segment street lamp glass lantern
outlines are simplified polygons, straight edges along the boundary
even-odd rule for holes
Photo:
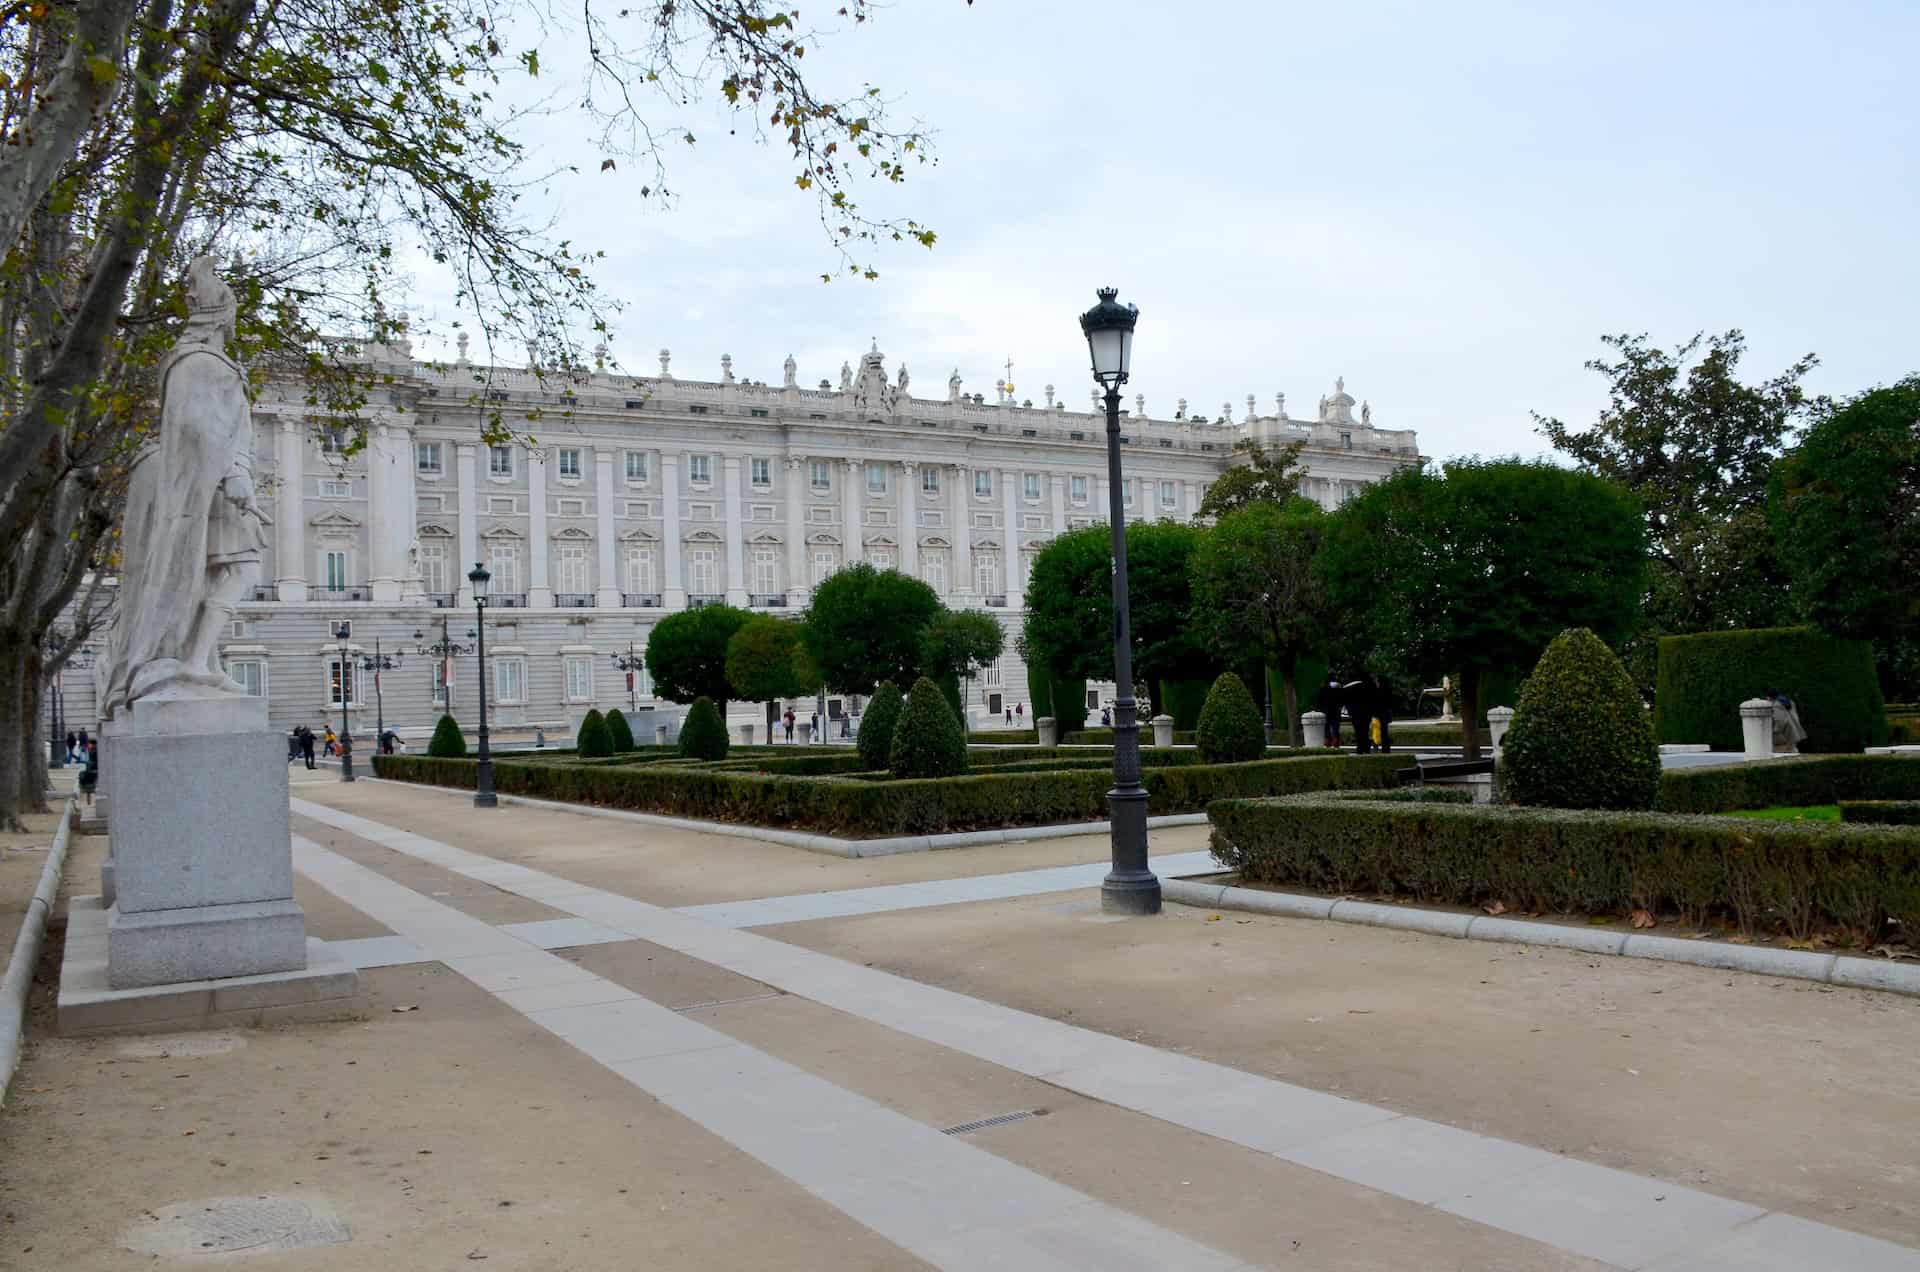
[[[1118,304],[1116,288],[1098,289],[1099,303],[1081,316],[1080,323],[1088,341],[1094,379],[1112,389],[1128,381],[1132,341],[1138,314],[1137,306]]]
[[[483,592],[491,577],[490,573],[485,567],[483,563],[476,562],[474,567],[467,576],[476,593]]]

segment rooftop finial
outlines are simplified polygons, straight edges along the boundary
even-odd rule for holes
[[[660,372],[661,378],[671,378],[669,367],[671,355],[669,350],[663,347],[659,352]]]

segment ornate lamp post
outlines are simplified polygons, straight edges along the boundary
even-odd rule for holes
[[[387,737],[384,726],[383,691],[380,676],[382,671],[399,669],[404,654],[386,655],[381,653],[380,640],[376,636],[374,654],[363,657],[360,664],[363,671],[371,672],[376,690],[377,723],[376,728],[376,755],[380,753]]]
[[[347,642],[351,628],[348,622],[339,622],[335,628],[335,636],[339,640],[338,683],[342,724],[337,743],[342,767],[342,782],[352,782],[356,780],[353,768],[352,745],[348,712],[351,674],[353,666]]]
[[[637,675],[644,666],[644,657],[635,652],[634,643],[630,641],[629,650],[625,655],[615,652],[611,656],[616,667],[625,673],[630,694],[630,704],[633,711],[637,712]]]
[[[424,633],[418,629],[413,634],[416,655],[433,657],[439,670],[444,697],[443,709],[445,714],[453,714],[454,677],[452,673],[452,660],[456,657],[471,654],[475,646],[451,641],[448,631],[448,619],[444,613],[441,617],[442,631],[441,640],[432,644],[424,644]],[[475,637],[476,632],[470,629],[468,636],[470,640]]]
[[[1147,795],[1141,784],[1137,710],[1132,676],[1125,525],[1119,426],[1120,386],[1127,383],[1137,307],[1117,303],[1117,288],[1100,288],[1098,304],[1081,316],[1080,323],[1089,345],[1094,380],[1105,388],[1110,527],[1113,559],[1112,582],[1116,692],[1114,727],[1114,785],[1109,794],[1112,853],[1111,870],[1102,883],[1102,909],[1111,913],[1138,915],[1159,913],[1162,887],[1148,866]]]
[[[476,609],[479,723],[478,730],[478,761],[474,805],[481,808],[492,808],[498,806],[493,784],[493,768],[490,751],[486,699],[486,681],[487,667],[484,648],[484,612],[486,605],[486,588],[491,576],[482,563],[477,562],[468,577],[472,587]]]

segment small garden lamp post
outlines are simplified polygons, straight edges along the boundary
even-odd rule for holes
[[[625,673],[630,694],[631,709],[637,712],[637,694],[638,674],[644,666],[644,657],[635,651],[634,643],[630,641],[627,653],[623,655],[616,651],[611,656],[616,667]]]
[[[473,653],[474,645],[450,641],[447,616],[441,616],[442,639],[432,644],[424,643],[424,632],[418,629],[412,634],[416,644],[416,655],[433,657],[444,699],[442,705],[444,714],[452,715],[454,708],[453,696],[454,692],[453,658]],[[468,637],[473,638],[477,633],[470,630]]]
[[[1114,719],[1114,786],[1109,792],[1112,866],[1102,885],[1102,909],[1110,913],[1136,915],[1157,914],[1161,908],[1161,885],[1148,866],[1147,794],[1141,784],[1137,707],[1132,676],[1123,482],[1120,452],[1120,386],[1127,383],[1137,307],[1117,303],[1117,288],[1100,288],[1099,303],[1079,318],[1089,345],[1094,380],[1105,389],[1107,455],[1109,479],[1109,513],[1113,563],[1112,585],[1116,695]]]
[[[400,668],[403,652],[385,656],[381,651],[380,640],[376,636],[374,654],[363,657],[360,664],[363,671],[372,672],[376,694],[376,707],[377,713],[375,753],[378,754],[385,743],[386,733],[384,726],[383,691],[380,675],[381,671],[394,670]]]
[[[343,621],[335,625],[335,635],[339,642],[337,687],[339,694],[342,724],[337,743],[341,764],[342,782],[352,782],[356,780],[353,768],[349,714],[348,716],[353,663],[347,642],[351,628],[350,623]]]
[[[484,612],[490,573],[482,563],[477,562],[467,576],[471,584],[476,607],[479,723],[478,728],[478,760],[474,801],[475,807],[492,808],[498,806],[493,784],[493,768],[490,751],[487,717],[486,681],[487,669],[484,646]]]

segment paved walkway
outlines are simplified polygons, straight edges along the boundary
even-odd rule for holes
[[[351,1242],[263,1259],[275,1267],[461,1266],[461,1257],[527,1268],[731,1267],[1603,1269],[1920,1272],[1920,1149],[1912,1143],[1920,1081],[1862,1063],[1920,1047],[1920,1013],[1904,1000],[1847,990],[1780,998],[1779,983],[1683,967],[1623,968],[1559,951],[1478,950],[1438,938],[1174,909],[1161,920],[1107,920],[1090,892],[1106,869],[1099,837],[855,862],[536,809],[475,813],[456,796],[380,783],[342,784],[296,778],[295,861],[312,928],[361,963],[379,1006],[366,1024],[263,1033],[195,1103],[177,1059],[55,1105],[63,1073],[100,1060],[105,1043],[45,1043],[33,1063],[28,1110],[0,1123],[0,1159],[33,1145],[0,1209],[20,1213],[48,1266],[141,1267],[98,1195],[132,1191],[150,1209],[202,1195],[252,1150],[243,1190],[322,1188]],[[59,1223],[27,1200],[78,1136],[114,1153]],[[1592,1029],[1539,1045],[1561,1068],[1543,1079],[1508,1054],[1577,1003]],[[1155,835],[1163,873],[1211,869],[1197,828]],[[1638,1067],[1617,1080],[1602,1037],[1639,1033]],[[1650,995],[1652,1022],[1616,1008],[1628,990]],[[1776,1099],[1769,1050],[1801,1093]],[[112,1129],[137,1116],[150,1132],[136,1149]],[[431,1200],[424,1179],[451,1166],[462,1172]],[[121,1178],[149,1160],[156,1176],[130,1191]],[[1727,1016],[1700,1007],[1709,991],[1737,1004]],[[414,1158],[394,1124],[440,1155]],[[1478,1015],[1456,998],[1499,996]],[[1756,1145],[1791,1142],[1780,1163]]]

